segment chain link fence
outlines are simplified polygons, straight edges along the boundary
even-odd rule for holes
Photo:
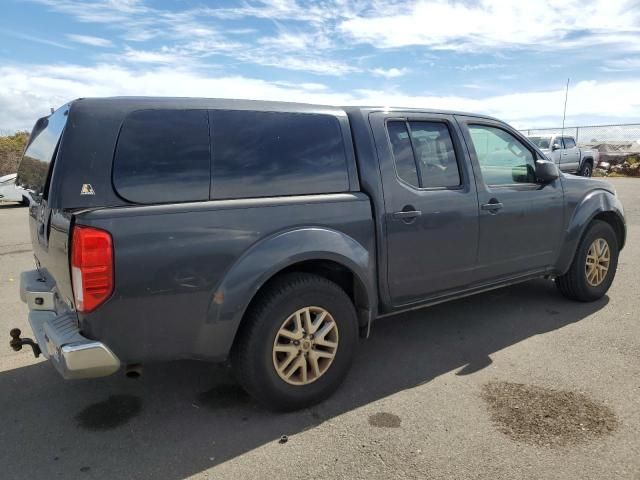
[[[573,136],[579,146],[588,146],[601,143],[640,144],[640,124],[620,124],[618,125],[604,125],[590,126],[564,127],[564,135]],[[562,126],[557,128],[551,128],[529,129],[521,130],[525,135],[530,136],[562,135],[563,131]]]
[[[619,173],[627,173],[627,170],[639,170],[633,166],[640,162],[640,124],[619,124],[617,125],[603,125],[568,127],[528,129],[520,130],[527,136],[546,136],[561,135],[574,137],[579,147],[594,150],[601,168],[606,171],[610,170]]]

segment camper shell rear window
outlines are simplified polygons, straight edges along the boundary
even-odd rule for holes
[[[33,129],[26,149],[18,169],[16,184],[30,191],[34,201],[39,202],[42,197],[46,198],[51,174],[51,168],[68,116],[68,106],[66,105],[49,116],[39,119]]]

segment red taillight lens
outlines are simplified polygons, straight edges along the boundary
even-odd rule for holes
[[[111,295],[114,283],[113,266],[113,247],[111,235],[106,231],[90,227],[76,226],[73,230],[72,238],[71,265],[72,282],[76,308],[79,312],[89,312],[95,309]]]

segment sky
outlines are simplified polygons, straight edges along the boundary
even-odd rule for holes
[[[0,21],[0,133],[31,128],[36,119],[74,98],[117,95],[188,96],[281,100],[323,104],[399,106],[461,110],[493,115],[519,128],[556,127],[562,123],[566,80],[570,78],[566,125],[585,125],[640,122],[640,0],[517,0],[415,0],[247,0],[234,2],[223,0],[3,0]]]

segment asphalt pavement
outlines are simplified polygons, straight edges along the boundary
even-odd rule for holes
[[[258,478],[432,479],[475,478],[640,479],[640,179],[612,179],[627,213],[628,238],[613,286],[606,297],[594,303],[575,303],[561,297],[551,281],[539,280],[378,321],[369,340],[361,342],[355,364],[343,387],[329,400],[313,408],[287,414],[275,414],[261,409],[235,383],[228,367],[187,361],[146,366],[142,378],[133,381],[119,374],[106,378],[71,382],[64,381],[45,360],[33,358],[27,349],[14,353],[9,347],[9,329],[16,326],[28,333],[27,308],[19,301],[19,274],[33,266],[25,208],[0,204],[0,479],[136,479],[173,480],[189,478],[249,479]],[[547,427],[560,436],[564,430],[553,424],[556,413],[570,408],[589,413],[603,408],[608,424],[591,434],[583,422],[571,430],[586,433],[569,442],[528,441],[527,432],[515,436],[496,420],[507,406],[512,413],[528,408],[528,398],[547,401],[548,392],[561,392],[557,405],[536,423],[538,429]],[[505,399],[500,411],[493,409],[483,391],[502,392],[492,386],[507,381],[511,392],[535,392]]]

